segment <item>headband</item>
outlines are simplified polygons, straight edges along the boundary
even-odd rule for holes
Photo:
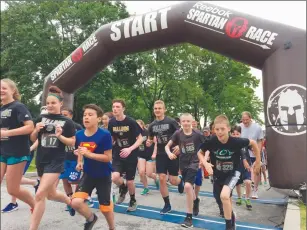
[[[52,93],[48,93],[48,96],[53,96],[59,99],[59,101],[62,101],[64,99],[62,97],[56,94]]]

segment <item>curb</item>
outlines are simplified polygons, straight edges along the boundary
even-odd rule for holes
[[[300,228],[300,210],[299,203],[298,199],[289,198],[287,208],[285,217],[283,230],[299,230]]]

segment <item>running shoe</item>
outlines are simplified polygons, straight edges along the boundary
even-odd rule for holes
[[[236,205],[241,206],[242,204],[242,199],[240,198],[238,198],[236,202]]]
[[[184,221],[181,225],[182,227],[189,228],[193,228],[192,218],[188,217],[186,217]]]
[[[93,221],[89,222],[86,222],[84,225],[84,230],[92,230],[92,229],[96,222],[98,218],[94,213],[94,217]]]
[[[75,211],[72,207],[68,205],[67,207],[70,215],[73,216],[75,216]]]
[[[127,212],[131,212],[136,211],[137,207],[138,206],[136,201],[134,200],[130,200],[129,205],[128,209],[127,207]]]
[[[171,212],[171,205],[169,204],[165,204],[164,208],[160,211],[160,214],[163,215],[167,213]]]
[[[3,213],[9,213],[15,211],[19,210],[18,209],[18,204],[17,203],[15,204],[13,203],[9,203],[5,208],[0,211]]]
[[[248,210],[252,210],[252,207],[250,199],[248,199],[244,202],[246,203],[246,207]]]
[[[118,199],[116,203],[117,204],[122,204],[120,203],[124,202],[126,195],[128,191],[128,189],[127,184],[124,188],[120,188],[120,194]]]
[[[142,192],[141,191],[141,195],[147,195],[149,193],[149,189],[148,188],[144,188]]]

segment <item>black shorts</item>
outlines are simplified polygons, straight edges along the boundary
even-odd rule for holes
[[[189,183],[192,185],[194,185],[194,183],[195,183],[198,171],[198,170],[190,168],[188,168],[183,170],[182,171],[182,178],[184,182],[188,182]]]
[[[64,166],[64,161],[62,160],[53,160],[49,163],[40,163],[36,166],[37,168],[37,173],[39,177],[41,177],[46,173],[59,173],[59,174],[63,173],[65,169]]]
[[[138,159],[139,158],[143,159],[147,161],[152,161],[152,157],[148,155],[143,154],[145,155],[139,155]]]
[[[170,160],[167,154],[158,154],[156,157],[156,170],[157,174],[167,174],[167,172],[172,176],[178,176],[179,166],[179,158],[178,158],[174,160]]]
[[[235,171],[228,175],[229,176],[219,178],[215,176],[214,177],[214,183],[216,183],[216,185],[219,185],[223,187],[224,185],[228,186],[231,190],[232,191],[235,187],[240,178],[241,174],[239,171]]]
[[[122,175],[124,174],[122,173],[126,173],[126,180],[134,180],[135,177],[138,160],[136,157],[135,159],[127,161],[126,160],[122,160],[114,159],[112,163],[113,171],[115,172],[119,172],[121,176]]]
[[[111,203],[111,186],[112,182],[111,179],[111,175],[106,177],[100,178],[94,178],[85,173],[84,173],[80,180],[79,184],[75,193],[72,198],[81,198],[86,200],[89,196],[91,196],[93,189],[96,188],[98,197],[99,204],[103,206],[109,207]]]

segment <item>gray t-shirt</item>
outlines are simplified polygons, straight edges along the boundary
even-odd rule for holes
[[[260,125],[256,123],[251,123],[249,127],[245,127],[243,123],[240,124],[241,128],[241,136],[242,138],[246,138],[251,139],[257,142],[263,139],[263,132]],[[250,157],[256,158],[252,150],[249,150]]]
[[[179,145],[180,147],[180,164],[180,170],[184,170],[188,168],[195,169],[193,170],[198,170],[199,165],[199,161],[197,153],[199,149],[201,144],[205,142],[205,138],[204,138],[203,134],[196,130],[192,130],[192,134],[190,135],[185,135],[182,129],[177,131],[176,131],[171,138],[171,139],[175,145]]]

